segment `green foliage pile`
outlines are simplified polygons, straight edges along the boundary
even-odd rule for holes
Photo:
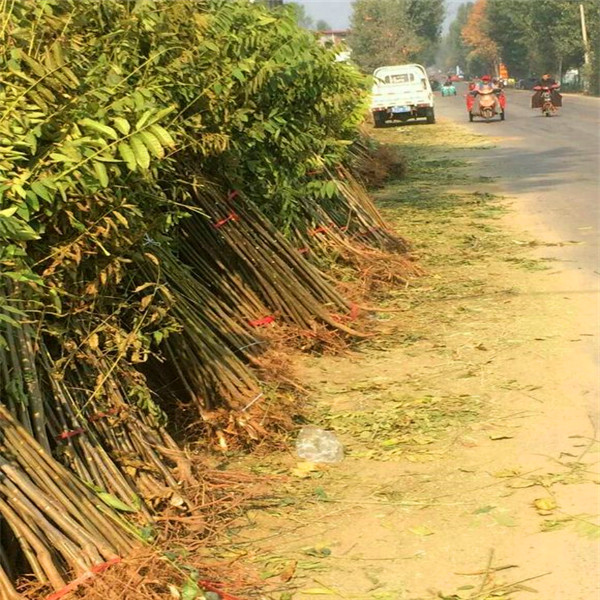
[[[314,337],[322,326],[353,334],[343,317],[352,307],[315,265],[343,253],[357,262],[385,248],[402,248],[344,165],[364,109],[363,79],[352,67],[339,63],[286,13],[276,14],[248,2],[156,0],[1,0],[0,10],[0,597],[15,598],[13,582],[24,572],[56,590],[70,573],[77,575],[130,549],[132,528],[122,534],[120,513],[133,513],[146,522],[165,504],[189,510],[182,487],[191,469],[166,429],[167,413],[191,408],[225,445],[226,434],[260,438],[264,418],[260,374],[265,337],[260,327],[273,323]]]

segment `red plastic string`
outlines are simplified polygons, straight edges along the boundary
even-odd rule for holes
[[[233,212],[228,215],[228,216],[221,220],[217,222],[213,225],[215,228],[219,228],[225,224],[230,221],[235,221],[239,220],[239,216],[235,213]]]
[[[55,440],[64,440],[75,436],[84,433],[85,430],[82,428],[78,428],[73,430],[67,431],[65,431],[56,436]]]
[[[308,252],[309,252],[309,248],[305,247],[303,248],[298,249],[298,250],[299,253],[304,254]]]
[[[268,316],[261,318],[261,319],[248,321],[248,324],[253,327],[257,327],[266,325],[274,322],[275,318],[272,316]]]
[[[217,593],[221,598],[221,600],[244,600],[240,598],[227,593],[223,591],[220,584],[215,583],[207,581],[200,581],[199,583],[205,590]]]
[[[230,192],[228,196],[228,200],[232,200],[233,199],[239,195],[239,191],[238,190],[234,190]]]
[[[322,226],[319,227],[309,232],[309,234],[313,236],[318,234],[327,232],[328,230],[326,227]]]
[[[59,600],[71,592],[76,590],[79,586],[87,580],[104,571],[111,566],[118,563],[122,560],[120,557],[116,557],[106,562],[94,566],[63,588],[47,596],[45,600]]]
[[[91,567],[90,571],[95,574],[99,574],[103,572],[112,566],[121,562],[122,558],[117,556],[103,563],[98,564]]]
[[[356,320],[359,314],[360,309],[359,308],[357,304],[352,303],[351,306],[350,310],[349,317],[351,320]]]
[[[90,416],[87,421],[93,422],[101,419],[104,418],[118,414],[119,410],[116,408],[112,408],[105,412],[99,412],[95,414]]]

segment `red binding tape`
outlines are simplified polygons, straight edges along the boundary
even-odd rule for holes
[[[217,593],[221,598],[221,600],[243,600],[240,598],[227,593],[222,590],[221,584],[219,584],[207,581],[199,581],[200,586],[202,586],[205,590]]]
[[[352,302],[350,310],[349,317],[351,320],[355,320],[358,316],[360,310],[357,304],[353,303]]]
[[[232,212],[226,217],[217,222],[212,226],[215,228],[219,228],[225,224],[230,221],[235,221],[239,220],[239,216],[236,213]]]
[[[75,436],[84,433],[85,430],[82,428],[78,428],[73,430],[67,431],[65,431],[56,436],[55,440],[64,440]]]
[[[105,412],[99,412],[90,416],[87,420],[91,422],[97,421],[103,418],[106,418],[112,416],[117,415],[119,411],[117,408],[112,408]]]
[[[239,195],[239,191],[237,190],[232,190],[228,195],[228,200],[232,200],[233,199]]]
[[[308,252],[309,252],[309,248],[307,247],[302,248],[298,249],[298,251],[300,254],[304,254]]]
[[[311,231],[309,231],[309,234],[313,236],[321,233],[325,233],[328,231],[327,227],[323,226],[321,226]]]
[[[248,321],[248,324],[253,327],[257,327],[266,325],[274,322],[275,318],[272,316],[268,316],[261,318],[261,319]]]
[[[101,573],[111,566],[118,563],[122,560],[120,557],[115,557],[106,562],[94,566],[63,588],[47,596],[45,600],[59,600],[71,592],[74,591],[83,583],[96,575]]]

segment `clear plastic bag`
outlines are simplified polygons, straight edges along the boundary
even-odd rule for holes
[[[300,430],[296,443],[296,452],[299,457],[307,461],[317,463],[340,463],[344,458],[344,451],[343,446],[334,433],[314,426],[306,426]]]

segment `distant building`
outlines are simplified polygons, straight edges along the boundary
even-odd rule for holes
[[[351,31],[347,29],[345,30],[326,30],[317,32],[319,43],[323,45],[336,45],[345,42]]]

